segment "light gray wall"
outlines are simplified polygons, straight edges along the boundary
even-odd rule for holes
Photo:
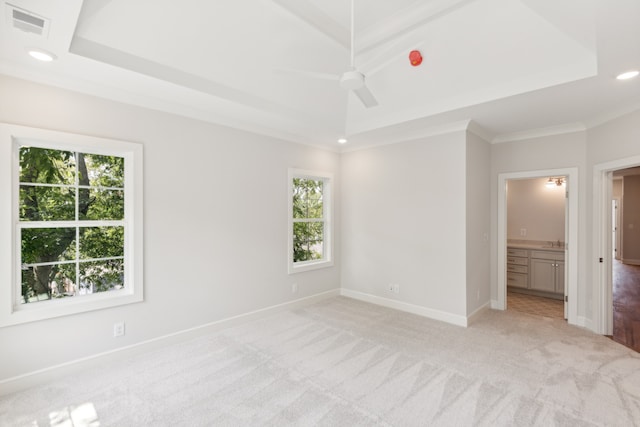
[[[508,181],[507,202],[507,239],[546,241],[565,241],[565,193],[566,187],[562,186],[546,187],[548,177],[512,180]],[[523,228],[527,230],[526,237],[521,236],[519,231]]]
[[[466,169],[465,159],[466,139],[464,131],[343,154],[341,162],[342,190],[342,287],[348,289],[462,316],[466,315],[465,233],[466,213],[465,203]],[[388,283],[399,283],[401,289],[398,295],[386,291]]]
[[[469,315],[482,306],[490,302],[490,245],[489,241],[490,223],[490,182],[491,151],[490,146],[485,140],[467,131],[466,156],[466,276],[467,305],[466,314]]]
[[[618,179],[614,179],[612,185],[612,198],[621,200],[622,198],[622,178]]]
[[[594,265],[599,257],[608,256],[600,252],[600,248],[595,245],[596,237],[592,232],[594,224],[593,199],[593,172],[595,166],[614,161],[625,161],[625,159],[634,159],[640,156],[640,110],[636,110],[588,130],[586,139],[587,153],[587,168],[588,174],[586,183],[587,189],[587,203],[590,208],[587,213],[587,225],[589,232],[586,237],[585,242],[587,263],[585,267],[590,275],[587,285],[592,292],[588,293],[587,307],[590,311],[586,314],[590,316],[599,307],[594,307],[593,292],[597,293],[601,292],[597,278],[592,276]],[[624,167],[628,167],[638,165],[632,162]]]
[[[287,168],[292,167],[333,172],[337,184],[341,180],[338,154],[163,113],[138,108],[16,79],[0,76],[0,122],[10,123],[136,142],[144,144],[144,173],[145,301],[141,303],[15,326],[0,328],[0,380],[247,312],[340,287],[340,185],[335,185],[336,265],[330,268],[288,276],[287,268]],[[126,336],[116,339],[111,336],[114,321],[126,321]],[[10,159],[0,159],[2,169],[10,166]],[[292,282],[298,283],[298,294],[291,293]],[[2,194],[2,203],[9,203],[9,195]]]
[[[539,171],[550,169],[578,168],[579,181],[578,248],[573,249],[578,251],[578,316],[587,316],[587,294],[591,292],[586,282],[591,273],[586,271],[586,264],[587,260],[584,243],[587,239],[587,200],[586,195],[588,190],[587,184],[590,177],[587,172],[586,149],[586,132],[575,132],[570,133],[497,144],[493,144],[491,148],[492,163],[491,170],[492,230],[491,267],[492,299],[497,300],[497,204],[498,177],[499,173]]]
[[[623,194],[624,202],[622,214],[622,222],[621,227],[623,231],[623,239],[622,258],[623,262],[635,264],[640,264],[640,175],[623,176]]]

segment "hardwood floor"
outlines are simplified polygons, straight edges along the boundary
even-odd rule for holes
[[[613,334],[612,338],[617,342],[622,344],[636,351],[640,351],[640,266],[622,264],[620,261],[614,260],[613,265]]]

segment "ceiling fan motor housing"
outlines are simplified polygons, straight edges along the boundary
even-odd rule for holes
[[[345,72],[341,78],[340,83],[341,87],[348,90],[355,90],[359,89],[363,87],[365,83],[364,79],[364,75],[357,71],[354,70]]]

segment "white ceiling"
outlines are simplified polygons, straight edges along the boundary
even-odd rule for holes
[[[0,73],[308,144],[346,150],[403,140],[460,127],[472,121],[476,131],[494,142],[531,134],[584,128],[621,113],[640,108],[640,79],[622,82],[614,78],[621,71],[640,68],[640,0],[356,0],[356,64],[380,105],[368,110],[334,80],[315,78],[292,70],[338,75],[348,70],[350,59],[350,0],[60,0],[8,0],[10,4],[50,20],[49,33],[42,37],[13,28],[6,5],[1,10]],[[26,47],[39,47],[53,52],[59,59],[50,63],[38,63],[26,55]],[[425,58],[421,67],[411,67],[407,53],[418,48]],[[339,147],[335,139],[346,134],[350,143]]]

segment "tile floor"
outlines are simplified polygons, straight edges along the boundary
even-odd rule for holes
[[[564,319],[564,306],[563,301],[518,293],[516,292],[508,291],[507,296],[507,309],[530,314],[552,318]]]

